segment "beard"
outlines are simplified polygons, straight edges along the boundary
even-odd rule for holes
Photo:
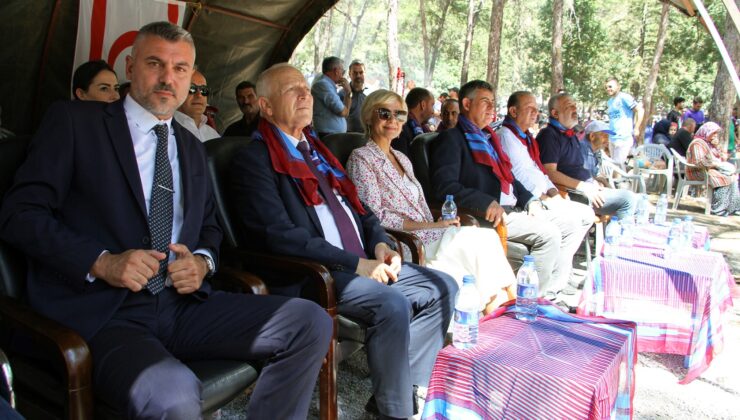
[[[185,98],[180,100],[172,86],[165,84],[158,84],[149,91],[144,91],[132,88],[130,92],[131,96],[144,108],[155,116],[168,118],[172,116],[177,108],[184,102]],[[156,97],[154,91],[166,91],[172,93],[174,97]]]

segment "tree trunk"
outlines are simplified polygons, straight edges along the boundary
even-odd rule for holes
[[[398,0],[388,0],[388,12],[387,35],[387,54],[389,90],[395,90],[395,86],[394,83],[396,79],[397,70],[401,65],[399,56],[398,41],[397,16],[398,8]]]
[[[430,86],[431,82],[431,77],[429,77],[428,70],[430,66],[431,58],[429,53],[430,47],[430,42],[428,33],[427,28],[427,21],[426,8],[425,6],[426,0],[419,0],[419,6],[422,34],[423,55],[424,59],[424,73],[423,86]]]
[[[736,91],[729,72],[726,67],[723,60],[719,60],[718,69],[714,84],[712,100],[707,111],[710,119],[718,124],[722,127],[721,136],[721,143],[723,150],[726,150],[729,142],[729,127],[732,107],[736,99]],[[740,37],[733,23],[732,19],[728,16],[726,20],[724,33],[722,39],[735,67],[736,71],[740,72]],[[736,4],[740,7],[740,0],[736,0]],[[738,133],[736,133],[736,145],[737,143]]]
[[[478,7],[476,7],[476,0],[469,0],[468,3],[467,31],[461,70],[461,86],[467,82],[473,39],[474,29],[478,14],[482,5],[482,0],[480,0]]]
[[[642,144],[644,140],[644,134],[647,123],[650,121],[654,107],[652,101],[655,88],[657,83],[657,79],[660,67],[660,63],[668,30],[669,13],[671,6],[667,3],[663,3],[662,6],[654,56],[652,64],[645,87],[645,91],[643,99],[643,105],[645,112],[644,117],[639,127],[638,144]]]
[[[488,54],[486,78],[493,88],[494,104],[496,104],[499,75],[500,55],[502,24],[504,9],[506,0],[492,0],[492,5],[488,49]]]
[[[551,79],[551,94],[556,94],[559,90],[564,88],[563,75],[562,49],[563,29],[563,0],[553,0],[553,7],[552,38],[552,50],[551,48],[552,57],[551,66],[552,70]]]
[[[451,0],[445,0],[442,4],[441,17],[439,23],[430,22],[427,16],[426,6],[428,0],[419,0],[421,26],[422,32],[422,39],[424,58],[424,79],[423,86],[427,87],[431,85],[433,78],[434,69],[438,57],[442,34],[444,33],[444,27]],[[430,26],[437,29],[428,30]]]
[[[359,30],[359,27],[366,11],[368,3],[368,0],[362,0],[362,5],[360,13],[352,24],[351,35],[344,54],[344,59],[345,63],[351,62],[352,58],[352,54],[357,38]]]
[[[322,17],[318,28],[314,33],[314,73],[321,74],[321,65],[323,60],[326,56],[326,52],[330,50],[331,40],[330,33],[331,35],[331,24],[333,16],[333,9],[329,9],[329,14]]]
[[[345,42],[347,38],[347,33],[350,26],[352,22],[351,18],[352,10],[352,1],[346,1],[347,7],[346,12],[343,12],[337,8],[335,8],[340,14],[344,16],[339,44],[336,48],[336,55],[340,56],[345,47]]]
[[[440,20],[436,26],[436,31],[432,31],[431,44],[431,59],[428,68],[425,68],[425,80],[429,79],[429,83],[424,85],[428,87],[433,79],[434,72],[441,48],[442,38],[446,21],[446,19],[452,0],[446,0],[443,4],[441,17]]]

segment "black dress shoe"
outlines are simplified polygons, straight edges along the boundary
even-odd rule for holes
[[[365,410],[370,413],[378,416],[382,419],[394,419],[393,417],[385,416],[380,413],[375,397],[372,395],[367,402],[365,406]],[[417,399],[418,386],[414,385],[412,390],[413,412],[414,415],[418,414],[419,410],[418,397]]]

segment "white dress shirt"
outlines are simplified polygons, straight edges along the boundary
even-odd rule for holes
[[[338,229],[333,215],[327,203],[324,203],[313,206],[316,212],[324,234],[324,238],[332,245],[340,249],[344,249]],[[333,190],[339,202],[351,221],[357,235],[359,243],[364,246],[362,242],[356,222],[352,212],[345,201],[344,197],[337,193],[336,189]],[[294,147],[297,147],[299,140],[284,132],[282,132],[290,141]],[[305,135],[302,134],[300,141],[306,141]]]
[[[185,128],[198,138],[202,143],[212,139],[221,137],[217,131],[207,124],[207,118],[205,115],[201,115],[201,122],[200,126],[196,126],[194,119],[188,115],[177,110],[174,115],[174,119]]]
[[[538,198],[552,188],[556,188],[549,178],[543,173],[530,156],[526,146],[521,141],[508,127],[501,126],[497,132],[505,152],[509,156],[512,166],[512,171],[515,179],[519,181],[535,198]]]

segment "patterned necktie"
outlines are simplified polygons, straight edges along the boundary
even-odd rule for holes
[[[172,172],[168,155],[168,147],[169,129],[166,124],[159,124],[154,127],[157,138],[155,161],[155,168],[150,200],[150,206],[148,220],[152,249],[169,255],[168,245],[171,241],[173,217],[173,193],[174,195]],[[159,272],[147,283],[146,288],[154,295],[164,290],[167,273],[168,258],[167,257],[160,262]]]
[[[349,217],[334,193],[326,177],[318,169],[313,159],[310,147],[307,141],[300,141],[297,146],[298,149],[302,154],[307,165],[318,181],[320,190],[334,218],[344,249],[362,258],[366,258],[366,255],[360,242],[359,238]]]

